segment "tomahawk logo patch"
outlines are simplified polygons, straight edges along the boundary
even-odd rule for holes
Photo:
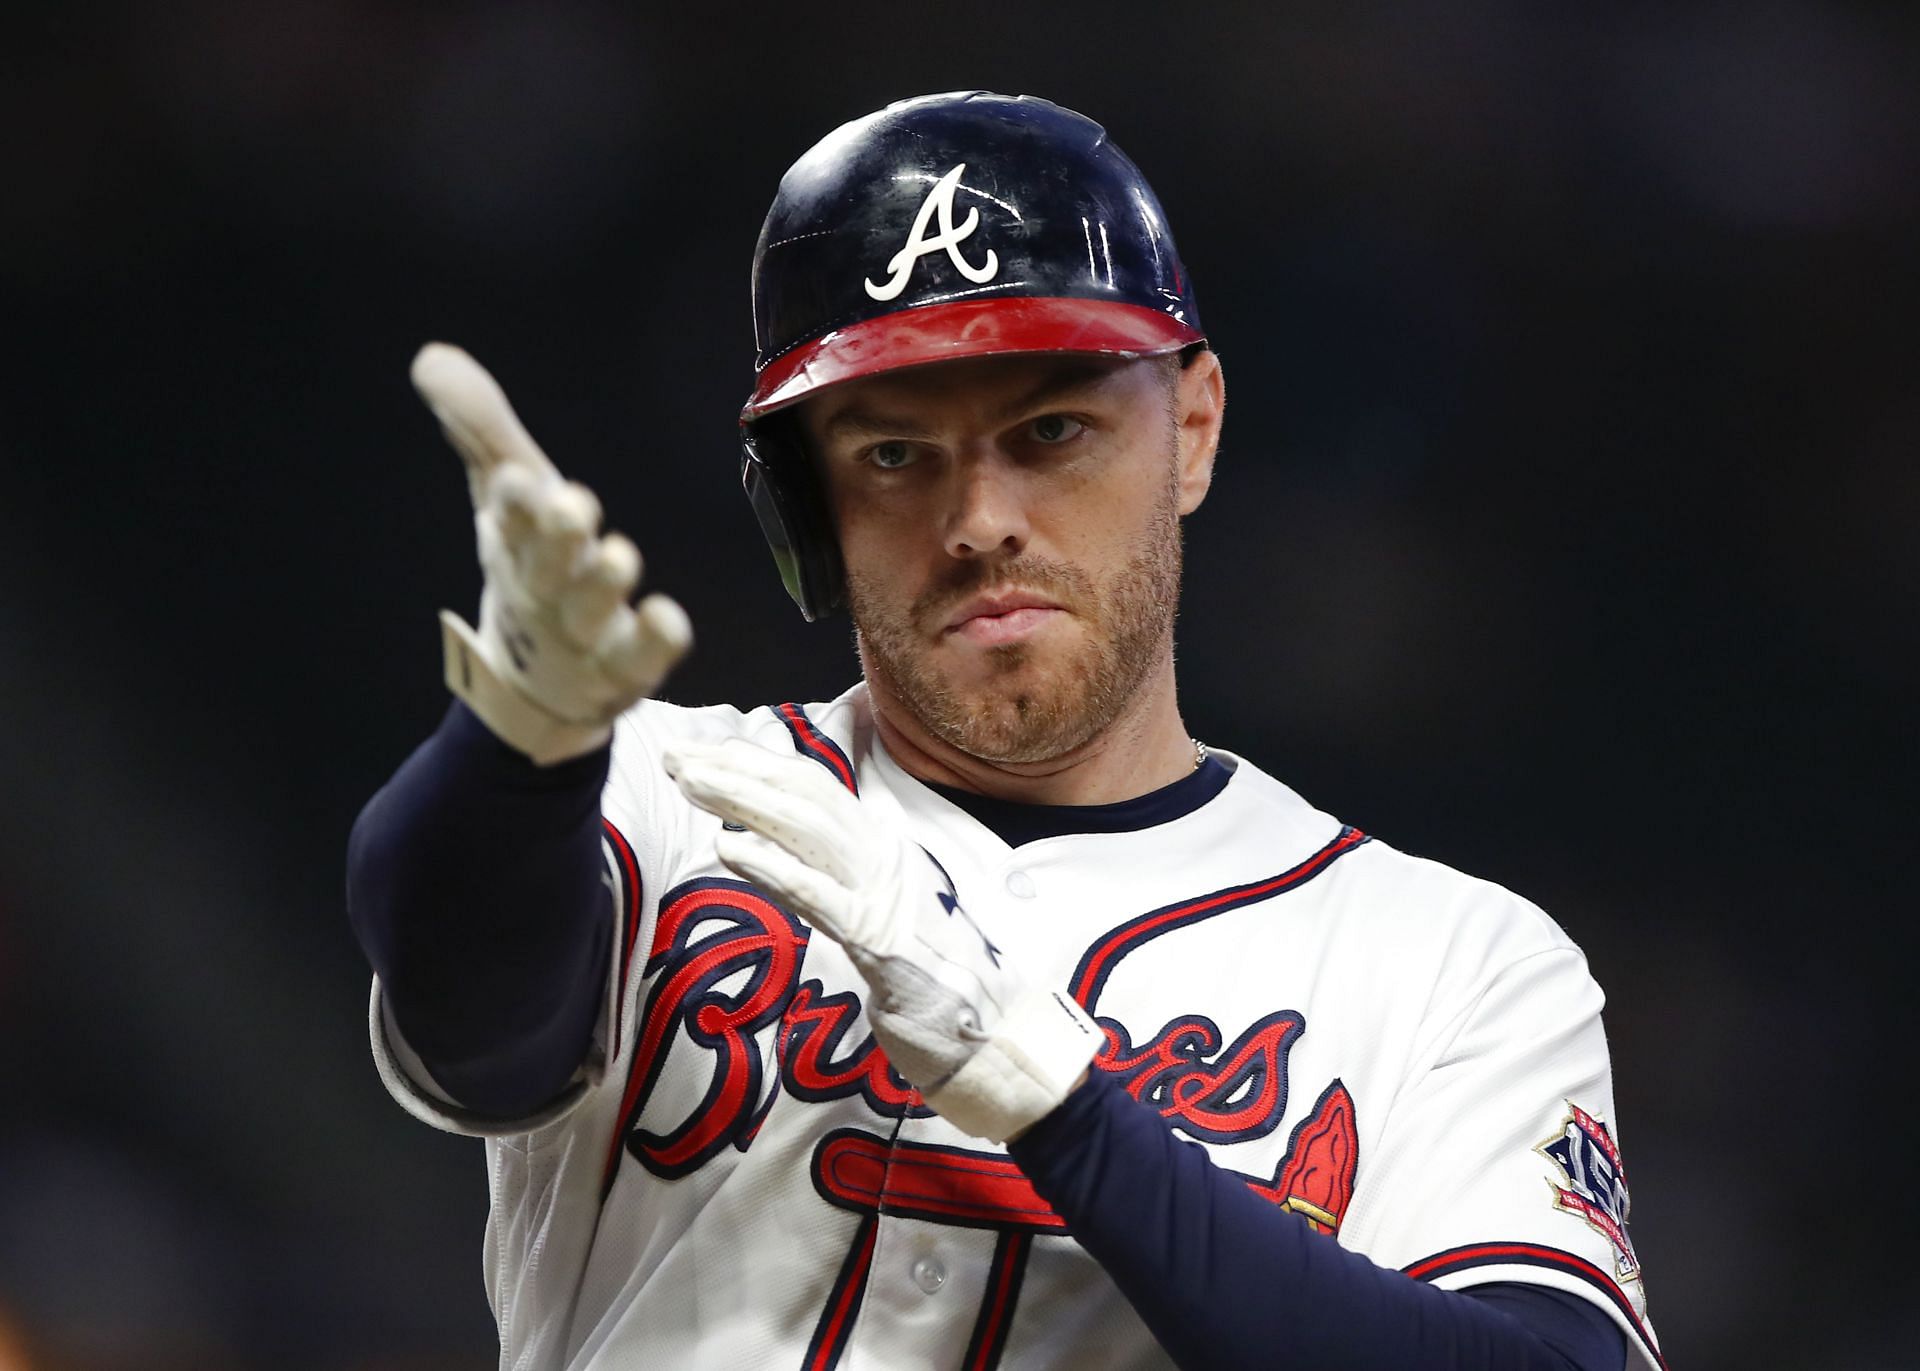
[[[965,167],[964,163],[957,165],[936,182],[921,205],[904,246],[887,262],[888,281],[878,286],[870,278],[862,281],[868,295],[876,301],[891,301],[904,291],[917,261],[922,256],[945,250],[954,268],[965,278],[979,285],[994,279],[999,265],[997,254],[989,247],[981,265],[975,268],[962,254],[959,245],[975,232],[981,219],[978,207],[970,207],[964,221],[955,226],[953,197]],[[937,215],[939,230],[930,237],[926,234],[930,223]]]
[[[1556,1207],[1579,1217],[1608,1239],[1614,1251],[1618,1276],[1623,1282],[1639,1279],[1640,1266],[1628,1233],[1630,1201],[1623,1161],[1607,1125],[1568,1100],[1569,1113],[1559,1133],[1538,1145],[1538,1150],[1557,1166],[1566,1184],[1552,1184]]]

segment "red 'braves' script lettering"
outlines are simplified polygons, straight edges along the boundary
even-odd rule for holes
[[[678,888],[664,897],[646,971],[655,981],[644,1008],[617,1138],[624,1138],[627,1151],[657,1176],[674,1177],[694,1171],[729,1144],[745,1150],[773,1097],[762,1082],[762,1050],[753,1035],[780,1019],[792,998],[808,934],[806,928],[752,888],[736,881],[702,878]],[[664,1133],[641,1127],[639,1121],[667,1057],[683,1038],[712,1056],[712,1078],[701,1102]]]
[[[818,981],[808,980],[793,997],[780,1028],[781,1079],[788,1094],[802,1100],[825,1101],[860,1094],[877,1113],[886,1117],[925,1116],[933,1112],[921,1104],[919,1096],[894,1070],[869,1033],[844,1055],[838,1055],[848,1028],[860,1016],[861,1002],[851,991],[827,996]]]
[[[1117,1075],[1133,1097],[1153,1106],[1185,1133],[1205,1141],[1234,1142],[1263,1137],[1279,1125],[1287,1103],[1287,1061],[1292,1046],[1304,1027],[1304,1019],[1295,1011],[1276,1011],[1257,1021],[1223,1050],[1220,1029],[1205,1016],[1182,1017],[1169,1023],[1155,1037],[1137,1049],[1130,1043],[1125,1026],[1105,1017],[1098,1019],[1108,1043],[1096,1060],[1101,1069]]]
[[[882,1118],[923,1117],[931,1112],[890,1065],[869,1031],[845,1047],[863,1015],[853,992],[825,993],[819,980],[798,981],[809,931],[749,885],[705,877],[671,891],[663,902],[645,973],[654,983],[647,996],[616,1138],[650,1173],[669,1178],[694,1172],[728,1146],[747,1149],[778,1092],[762,1076],[770,1036],[781,1090],[798,1100],[823,1102],[859,1096]],[[1274,1011],[1227,1043],[1210,1018],[1183,1015],[1137,1048],[1118,1020],[1100,1019],[1107,1041],[1095,1064],[1185,1133],[1211,1142],[1234,1143],[1265,1137],[1277,1127],[1287,1107],[1289,1051],[1306,1026],[1296,1011]],[[890,1142],[852,1129],[830,1133],[815,1154],[814,1185],[832,1204],[862,1213],[903,1212],[942,1222],[1046,1234],[1062,1225],[1009,1160],[998,1153]],[[1257,1195],[1302,1214],[1321,1232],[1336,1231],[1350,1199],[1358,1156],[1353,1101],[1336,1080],[1297,1127],[1274,1179],[1244,1178]],[[690,1046],[711,1056],[711,1081],[701,1101],[664,1132],[639,1122],[670,1052]]]

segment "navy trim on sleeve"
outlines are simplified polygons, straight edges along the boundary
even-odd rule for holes
[[[1204,1148],[1176,1137],[1158,1114],[1130,1098],[1117,1082],[1097,1072],[1055,1111],[1009,1145],[1009,1153],[1083,1246],[1099,1261],[1177,1364],[1188,1371],[1270,1368],[1283,1348],[1285,1364],[1325,1371],[1400,1371],[1412,1365],[1435,1371],[1622,1371],[1626,1338],[1601,1309],[1572,1309],[1565,1301],[1447,1291],[1374,1264],[1253,1193],[1242,1178],[1214,1164]]]
[[[347,893],[350,922],[380,981],[394,1021],[441,1091],[470,1111],[505,1119],[528,1115],[560,1094],[584,1060],[602,1004],[612,942],[599,802],[610,764],[610,748],[545,768],[498,740],[464,705],[455,703],[439,727],[362,810],[349,840]]]

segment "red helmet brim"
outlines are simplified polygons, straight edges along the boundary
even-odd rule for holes
[[[1109,300],[1049,297],[1001,297],[941,303],[903,310],[829,332],[778,357],[762,371],[741,417],[743,424],[796,403],[822,388],[901,368],[1011,353],[1088,353],[1127,356],[1163,355],[1202,341],[1204,336],[1182,319],[1141,306]]]

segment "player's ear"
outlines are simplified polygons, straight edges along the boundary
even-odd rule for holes
[[[1175,375],[1172,407],[1178,442],[1180,514],[1189,514],[1201,504],[1209,488],[1224,415],[1224,376],[1218,357],[1211,349],[1203,347],[1182,359]]]

